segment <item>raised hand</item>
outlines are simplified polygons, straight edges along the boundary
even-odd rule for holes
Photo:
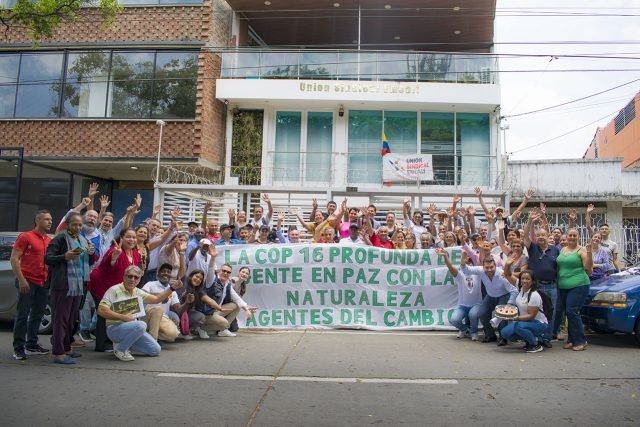
[[[117,259],[123,251],[122,246],[122,240],[115,242],[114,248],[112,253],[114,258]]]
[[[152,215],[154,218],[158,216],[159,215],[161,211],[161,206],[159,205],[155,205],[153,209],[153,213]]]
[[[298,213],[298,209],[294,208],[291,208],[288,210],[291,215],[298,216],[299,212]]]
[[[212,202],[207,201],[204,205],[203,210],[205,212],[207,212],[211,210],[213,205]]]
[[[475,186],[474,191],[477,197],[481,197],[482,195],[482,189],[480,187],[476,187]]]
[[[99,200],[100,200],[100,205],[102,209],[106,209],[109,205],[110,204],[109,197],[105,195],[102,195]]]
[[[177,279],[175,279],[170,281],[170,285],[173,290],[178,290],[182,288],[183,288],[183,284],[181,280]]]
[[[187,243],[188,242],[176,239],[174,240],[178,243],[176,243],[176,249],[180,252],[185,252],[187,248]]]
[[[82,204],[86,207],[90,205],[92,201],[93,200],[89,197],[84,197],[82,200]]]
[[[445,249],[440,247],[439,248],[435,248],[434,250],[437,255],[443,256],[447,256],[447,253]]]
[[[135,198],[134,201],[135,204],[138,211],[140,209],[142,202],[142,198],[140,194],[138,193]]]
[[[575,208],[573,208],[569,210],[568,216],[571,221],[575,222],[577,219],[577,212]],[[588,206],[587,209],[587,213],[590,213],[589,208]],[[589,205],[589,206],[593,207],[593,205]]]
[[[262,198],[263,201],[268,204],[270,201],[270,199],[269,194],[265,193]]]
[[[436,205],[432,203],[426,210],[429,215],[432,216],[434,215],[437,209]]]
[[[284,213],[282,212],[278,212],[277,216],[277,220],[278,222],[282,222],[284,219]]]
[[[595,209],[595,206],[593,204],[589,204],[587,207],[587,214],[591,214]],[[574,210],[575,212],[575,209]]]
[[[546,204],[541,202],[539,208],[541,212],[543,215],[546,214]]]
[[[313,198],[312,201],[312,209],[314,209],[314,210],[318,208],[318,203],[316,198]]]
[[[173,221],[176,222],[181,212],[181,211],[180,207],[176,206],[170,211],[170,215]]]
[[[90,184],[88,192],[88,197],[92,199],[93,199],[93,197],[99,193],[98,188],[99,190],[99,184],[95,182]]]
[[[458,194],[454,194],[453,197],[453,203],[456,204],[460,202],[461,202],[462,199],[460,195]]]
[[[230,210],[229,208],[228,215],[231,223],[232,222],[236,219],[236,213],[234,209],[232,207]]]
[[[524,198],[528,200],[532,198],[535,194],[535,191],[532,189],[528,189],[525,193]]]
[[[137,206],[134,202],[134,204],[128,206],[126,210],[128,214],[129,213],[133,213],[137,211]]]
[[[475,207],[474,207],[470,205],[470,206],[467,207],[467,214],[471,216],[475,215],[476,214],[476,210]]]

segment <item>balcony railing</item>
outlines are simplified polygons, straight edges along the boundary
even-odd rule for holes
[[[222,78],[251,79],[309,79],[359,81],[449,82],[458,83],[497,84],[497,58],[480,54],[445,53],[401,51],[313,50],[270,50],[240,49],[222,52]]]
[[[309,188],[324,188],[338,186],[374,187],[383,185],[382,175],[382,159],[378,154],[364,153],[277,153],[270,151],[267,155],[268,166],[232,166],[228,173],[238,185],[264,185],[297,186]],[[411,187],[434,186],[458,186],[467,187],[484,186],[497,187],[499,182],[497,174],[496,157],[487,155],[476,155],[454,156],[450,154],[432,154],[434,166],[433,180],[398,181],[397,185]],[[353,157],[359,157],[361,161],[365,155],[368,161],[353,162]],[[326,155],[326,162],[322,164],[318,163],[318,158]]]

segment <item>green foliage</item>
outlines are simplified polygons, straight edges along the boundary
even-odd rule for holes
[[[112,26],[117,15],[122,9],[117,0],[16,0],[14,5],[10,8],[0,7],[0,26],[7,30],[25,28],[31,34],[34,45],[38,44],[41,39],[51,37],[56,29],[61,23],[78,20],[78,11],[83,8],[92,7],[97,7],[100,11],[103,22],[106,27]]]
[[[263,110],[242,110],[233,115],[232,155],[231,164],[231,176],[238,176],[240,185],[259,185],[261,180],[262,143],[263,131]]]

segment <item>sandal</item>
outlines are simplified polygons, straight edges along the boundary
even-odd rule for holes
[[[584,351],[586,349],[587,345],[586,341],[585,343],[578,345],[575,346],[571,349],[574,351]]]
[[[563,345],[563,349],[570,349],[574,348],[573,344],[569,342],[567,342]]]

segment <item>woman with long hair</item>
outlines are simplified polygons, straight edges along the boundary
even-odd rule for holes
[[[592,249],[593,257],[593,270],[590,279],[592,282],[606,276],[607,272],[610,268],[610,252],[600,244],[602,238],[600,233],[595,233],[592,237],[590,242]]]
[[[562,248],[557,258],[558,274],[558,286],[560,293],[560,299],[565,310],[568,323],[568,336],[564,348],[579,351],[585,350],[587,343],[581,316],[581,310],[588,295],[590,283],[589,277],[593,270],[593,260],[592,245],[582,247],[579,243],[579,232],[573,227],[567,231],[567,246]]]
[[[511,268],[516,261],[512,256],[506,262],[504,272],[505,278],[511,283],[515,285],[519,282],[520,288],[519,294],[516,299],[516,303],[519,313],[517,317],[510,319],[508,325],[501,330],[501,337],[508,341],[512,341],[520,339],[524,340],[526,344],[524,351],[529,353],[533,353],[543,351],[543,346],[537,342],[539,337],[541,339],[544,332],[548,327],[548,321],[543,312],[543,303],[542,298],[536,290],[537,284],[533,271],[529,270],[522,271],[518,280],[511,272]]]
[[[233,288],[238,295],[242,298],[246,293],[246,284],[250,277],[250,269],[246,266],[242,266],[238,272],[238,276],[231,278]],[[237,319],[235,319],[231,322],[229,330],[236,333],[239,328],[238,326]]]

